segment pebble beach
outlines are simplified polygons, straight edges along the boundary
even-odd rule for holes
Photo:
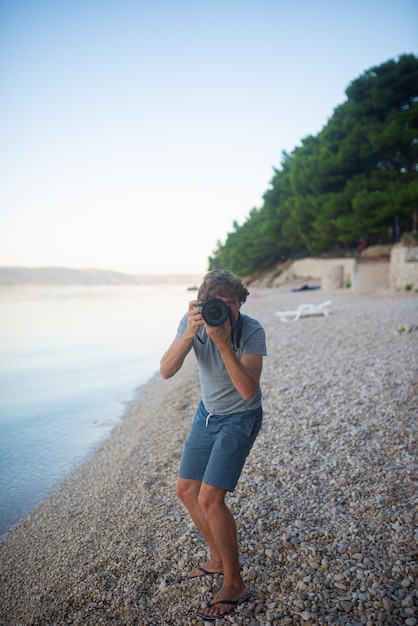
[[[318,625],[376,626],[383,624],[414,626],[418,625],[418,295],[385,291],[356,295],[346,289],[330,293],[250,288],[251,295],[241,311],[258,319],[266,329],[268,352],[262,374],[264,423],[236,489],[226,500],[237,521],[243,577],[252,595],[234,614],[216,622],[231,626]],[[175,494],[178,462],[200,393],[194,357],[190,355],[178,374],[166,382],[157,373],[128,405],[122,420],[102,447],[46,500],[6,534],[1,543],[0,625],[4,626],[79,625],[193,626],[206,623],[195,615],[211,599],[222,582],[222,575],[187,581],[186,572],[208,560],[204,543]],[[282,322],[276,313],[279,309],[295,310],[302,303],[318,304],[330,298],[330,315],[305,317],[293,322]],[[173,337],[178,323],[173,319]]]

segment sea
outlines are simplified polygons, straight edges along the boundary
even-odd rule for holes
[[[51,493],[109,437],[112,429],[121,419],[126,405],[149,379],[158,371],[160,358],[174,337],[180,317],[187,311],[188,301],[196,297],[187,284],[96,285],[0,286],[0,536],[4,534]]]

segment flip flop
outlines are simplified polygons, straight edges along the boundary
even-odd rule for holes
[[[186,578],[192,579],[197,578],[201,578],[207,576],[212,576],[222,574],[222,572],[211,572],[200,566],[193,568],[195,569],[201,572],[201,573],[197,575],[191,576],[187,574]]]
[[[248,592],[238,600],[222,600],[214,602],[208,602],[207,605],[208,608],[217,604],[223,604],[232,605],[232,609],[229,610],[221,614],[216,615],[204,613],[203,611],[197,613],[197,616],[205,620],[210,621],[216,621],[217,619],[221,619],[235,612],[236,608],[245,601],[251,597],[251,592]]]

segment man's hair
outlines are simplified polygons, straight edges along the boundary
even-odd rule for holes
[[[210,299],[219,296],[225,297],[233,299],[236,298],[240,303],[244,303],[249,293],[247,289],[243,283],[241,278],[226,270],[215,269],[211,271],[204,276],[203,280],[198,292],[198,298],[201,302],[205,302]]]

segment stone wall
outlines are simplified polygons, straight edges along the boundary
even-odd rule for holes
[[[392,247],[389,272],[389,286],[396,289],[400,289],[404,290],[407,285],[411,286],[413,290],[418,289],[418,247],[406,247],[400,244],[398,244]]]
[[[259,287],[278,287],[291,283],[313,282],[319,283],[323,292],[350,287],[353,291],[358,293],[391,288],[404,290],[406,285],[410,285],[412,290],[418,290],[418,246],[409,248],[399,244],[388,246],[375,246],[367,248],[358,257],[328,258],[307,258],[291,261],[268,272],[248,283]]]
[[[320,283],[322,289],[328,290],[344,288],[351,284],[354,277],[356,262],[355,258],[343,258],[321,259],[308,257],[303,259],[288,261],[261,275],[256,277],[247,277],[247,284],[258,287],[279,287],[290,283],[309,282]]]
[[[357,264],[354,279],[352,285],[353,291],[357,293],[366,293],[388,289],[389,285],[388,277],[390,264],[388,259],[377,260],[364,259],[360,258]]]
[[[299,278],[317,280],[321,280],[321,288],[326,291],[343,288],[352,283],[356,262],[354,258],[344,258],[322,259],[308,257],[300,260],[295,260],[288,271],[287,280]]]

